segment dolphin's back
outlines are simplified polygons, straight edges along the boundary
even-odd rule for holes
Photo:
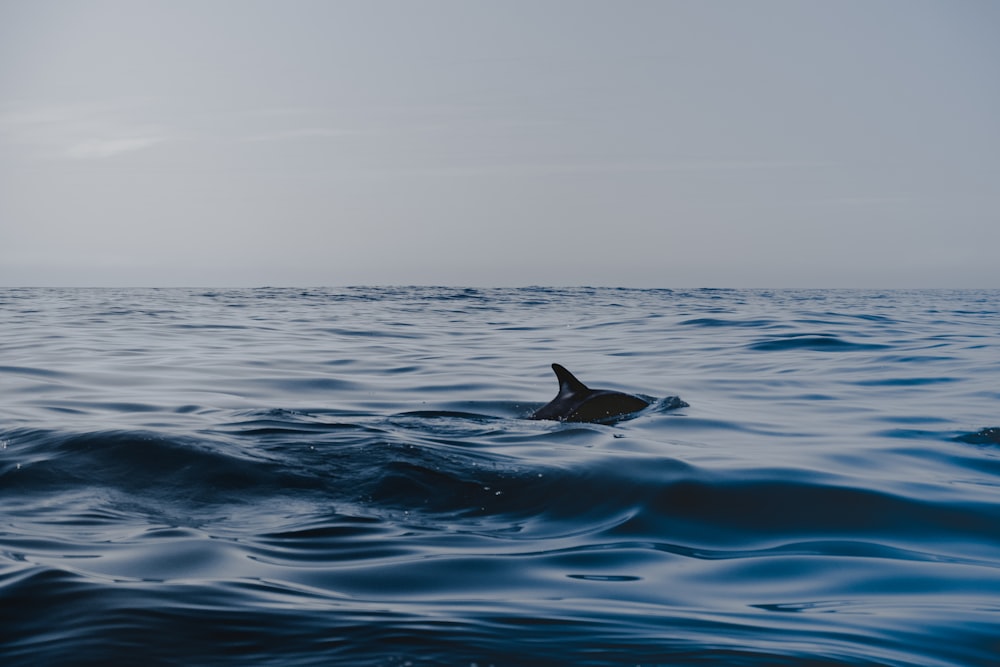
[[[648,406],[650,403],[638,397],[611,390],[594,390],[587,387],[561,365],[554,363],[552,367],[559,382],[559,392],[555,398],[531,415],[532,419],[578,422],[599,422],[612,420],[617,417],[636,412]]]
[[[600,422],[636,412],[647,407],[650,403],[638,397],[618,392],[598,390],[594,392],[561,419],[565,421],[574,422]]]

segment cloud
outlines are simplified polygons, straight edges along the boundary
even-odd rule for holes
[[[167,141],[167,134],[158,126],[136,121],[127,105],[105,104],[98,105],[68,104],[67,105],[27,107],[0,110],[0,142],[34,159],[64,159],[83,160],[104,159],[146,149]]]
[[[104,159],[131,152],[142,150],[163,142],[165,138],[161,136],[147,136],[143,137],[117,138],[90,139],[83,141],[69,148],[66,152],[66,156],[75,159]]]

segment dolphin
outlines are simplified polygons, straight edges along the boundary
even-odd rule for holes
[[[589,388],[558,363],[553,363],[552,368],[559,382],[559,391],[554,399],[533,413],[530,418],[536,420],[552,420],[574,422],[595,422],[604,423],[613,421],[648,407],[650,402],[636,396],[615,391]]]

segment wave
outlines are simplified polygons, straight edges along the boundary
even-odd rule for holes
[[[747,346],[752,350],[759,351],[778,352],[800,350],[835,352],[863,351],[885,349],[887,345],[876,343],[862,343],[852,342],[832,334],[808,334],[803,333],[771,338],[767,338]]]
[[[315,479],[286,469],[279,462],[213,440],[137,431],[94,432],[78,434],[39,430],[18,430],[4,436],[9,454],[15,461],[0,468],[0,483],[7,491],[22,494],[51,493],[79,488],[111,490],[173,504],[240,501],[242,495],[253,496],[292,489],[305,490],[317,488]]]
[[[196,514],[208,505],[261,503],[280,495],[317,505],[328,503],[350,506],[355,516],[384,518],[407,512],[413,521],[431,522],[475,518],[477,532],[516,531],[524,537],[551,538],[573,533],[658,542],[667,534],[679,542],[724,548],[750,548],[766,540],[889,540],[898,545],[929,543],[943,545],[990,541],[1000,520],[1000,508],[988,503],[946,503],[866,487],[814,471],[774,469],[725,473],[695,466],[675,458],[617,451],[587,450],[574,466],[546,462],[547,448],[559,450],[608,435],[607,427],[548,425],[518,421],[523,439],[509,420],[464,412],[407,412],[388,419],[327,422],[301,415],[268,413],[225,425],[225,432],[197,437],[126,431],[75,433],[26,429],[5,434],[4,464],[0,480],[6,494],[28,495],[79,490],[114,491],[119,503],[145,507],[170,506],[174,515]],[[476,443],[497,438],[538,443],[524,453]],[[977,438],[992,437],[994,429],[984,429]],[[956,556],[945,548],[941,557]]]
[[[959,435],[954,438],[955,440],[966,443],[983,445],[990,444],[1000,444],[1000,427],[987,427],[976,432]]]

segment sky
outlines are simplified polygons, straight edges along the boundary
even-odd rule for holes
[[[315,0],[0,0],[0,286],[602,285],[636,287],[844,287],[851,288],[1000,287],[1000,3],[990,0]]]

